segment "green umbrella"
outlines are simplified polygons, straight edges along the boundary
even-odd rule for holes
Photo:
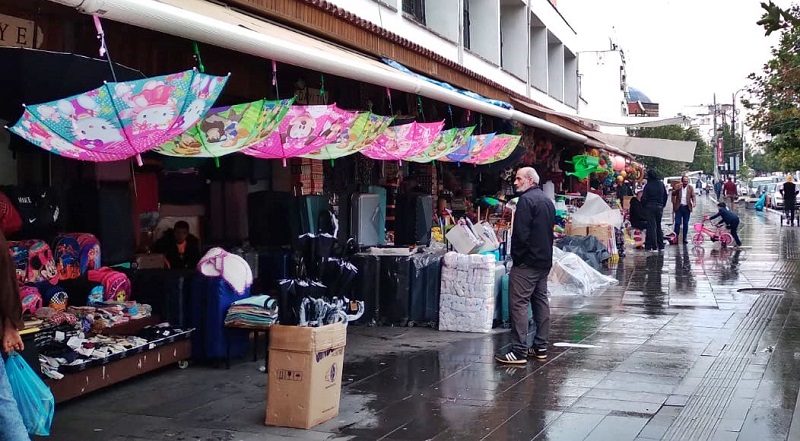
[[[456,150],[467,142],[476,127],[471,126],[464,128],[453,128],[441,131],[437,136],[432,144],[421,153],[405,160],[409,161],[423,163],[427,163],[446,156]]]
[[[363,112],[358,114],[354,122],[348,127],[343,128],[337,137],[335,142],[324,146],[319,150],[300,156],[306,158],[324,160],[334,160],[357,152],[371,144],[384,132],[394,119],[392,116],[383,116],[368,112]]]
[[[216,158],[239,151],[263,139],[272,133],[277,127],[294,101],[293,99],[274,101],[263,100],[212,109],[200,121],[185,132],[154,150],[166,156],[201,158]]]

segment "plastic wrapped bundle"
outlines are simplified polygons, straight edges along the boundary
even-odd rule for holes
[[[442,263],[439,320],[439,329],[448,331],[469,332],[491,332],[495,307],[495,255],[468,255],[451,252],[445,255]]]

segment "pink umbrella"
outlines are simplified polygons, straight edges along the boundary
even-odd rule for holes
[[[495,136],[495,133],[488,133],[490,134],[474,135],[468,138],[464,144],[452,153],[438,159],[439,161],[446,162],[467,162],[472,163],[471,159],[476,157],[478,155],[489,145],[490,145]]]
[[[511,135],[496,135],[490,140],[488,144],[479,151],[474,152],[469,158],[463,160],[463,162],[479,165],[488,164],[502,160],[510,156],[519,141],[520,137]]]
[[[292,106],[275,131],[265,138],[243,149],[241,153],[264,159],[282,159],[285,167],[287,158],[302,156],[320,150],[325,146],[336,141],[341,131],[352,124],[358,114],[354,112],[348,112],[341,109],[333,105]]]
[[[384,160],[394,160],[401,161],[406,158],[418,155],[432,144],[444,125],[444,121],[431,123],[420,123],[414,122],[407,124],[387,128],[385,132],[374,142],[360,152],[371,159]]]

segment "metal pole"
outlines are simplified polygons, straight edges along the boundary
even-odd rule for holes
[[[717,133],[717,114],[716,93],[713,96],[713,139],[712,139],[714,151],[714,161],[715,167],[714,171],[715,179],[718,180],[720,179],[719,166],[720,168],[719,159],[719,155],[717,141],[718,134]]]
[[[744,134],[744,120],[742,119],[743,120],[739,123],[741,124],[740,130],[740,134],[742,145],[742,165],[746,164],[746,150]]]
[[[736,141],[735,129],[736,123],[735,124],[736,110],[736,95],[735,92],[732,96],[732,106],[731,135],[731,139],[733,146],[732,152],[735,156],[738,150],[735,145]],[[734,180],[738,182],[738,178],[736,175],[736,166],[735,168],[736,163],[734,161]]]

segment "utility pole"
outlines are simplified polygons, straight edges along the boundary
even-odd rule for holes
[[[719,159],[718,144],[717,140],[718,136],[717,131],[717,110],[716,95],[714,92],[713,99],[713,133],[714,135],[712,140],[714,152],[714,162],[715,166],[714,171],[715,179],[718,180],[720,179],[719,167],[720,167]]]
[[[744,132],[744,120],[743,118],[740,122],[741,126],[740,127],[740,134],[742,145],[742,164],[745,165],[746,163],[746,150]]]
[[[736,115],[736,95],[735,92],[732,96],[732,105],[731,128],[731,138],[733,145],[732,154],[736,156],[737,152],[736,146],[735,144],[737,139],[735,132],[736,123],[735,119]],[[733,166],[733,170],[734,180],[738,181],[737,175],[736,158],[732,156]]]

